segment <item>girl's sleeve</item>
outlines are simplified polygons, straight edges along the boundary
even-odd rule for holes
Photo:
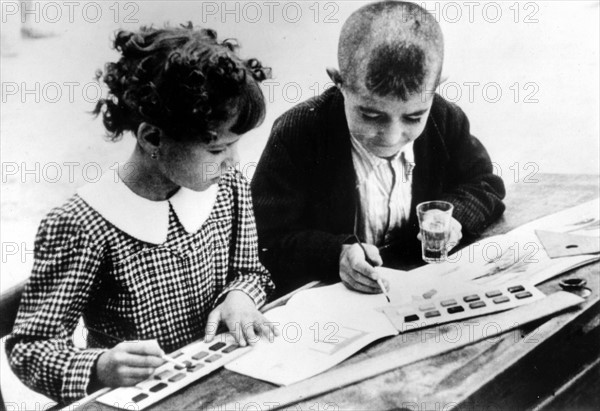
[[[233,239],[234,243],[230,253],[229,270],[231,280],[215,301],[220,301],[231,290],[241,290],[253,299],[258,308],[265,303],[267,296],[275,289],[270,274],[261,263],[258,256],[258,239],[249,185],[245,179],[240,173],[236,172],[233,185],[233,199],[235,206]]]
[[[6,345],[10,366],[19,378],[29,387],[60,402],[67,403],[85,396],[97,359],[105,350],[75,348],[73,341],[74,331],[89,299],[101,265],[103,251],[83,231],[73,215],[63,209],[57,209],[50,213],[41,224],[35,242],[33,271],[23,294],[13,331],[7,340]]]

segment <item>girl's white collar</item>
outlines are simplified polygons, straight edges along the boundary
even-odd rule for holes
[[[212,185],[206,191],[198,192],[182,187],[169,200],[159,201],[152,201],[144,198],[131,191],[120,178],[110,173],[105,173],[99,181],[92,183],[88,183],[77,190],[77,194],[89,205],[111,223],[121,230],[139,240],[154,244],[160,244],[166,242],[169,225],[169,204],[172,206],[180,222],[188,233],[193,233],[197,232],[210,215],[216,201],[218,192],[218,185]]]

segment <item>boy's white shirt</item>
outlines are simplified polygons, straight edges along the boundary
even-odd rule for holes
[[[110,173],[105,173],[98,182],[88,183],[77,190],[78,195],[104,218],[121,230],[139,240],[154,244],[161,244],[166,241],[169,227],[169,203],[173,208],[175,213],[186,231],[191,234],[197,232],[208,218],[216,202],[218,191],[218,184],[211,185],[207,190],[198,192],[182,187],[168,200],[154,201],[143,198],[131,191],[121,179]]]
[[[380,158],[369,152],[355,137],[351,135],[352,151],[352,158],[358,184],[361,208],[358,212],[362,223],[357,227],[362,241],[372,244],[379,245],[385,243],[386,237],[393,228],[400,227],[409,219],[412,196],[412,172],[415,162],[413,146],[414,142],[407,143],[391,160]]]

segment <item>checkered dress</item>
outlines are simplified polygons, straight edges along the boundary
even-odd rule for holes
[[[248,294],[260,307],[273,287],[268,273],[258,260],[256,231],[248,185],[240,174],[228,174],[222,179],[214,208],[207,220],[195,234],[187,233],[171,207],[169,213],[169,231],[165,243],[154,245],[135,239],[108,222],[77,195],[61,207],[53,210],[42,222],[36,237],[33,272],[23,295],[15,326],[6,343],[11,368],[28,386],[61,402],[71,402],[86,395],[89,381],[97,358],[110,347],[115,345],[115,341],[90,332],[87,349],[75,348],[72,336],[80,316],[91,327],[126,340],[156,339],[167,353],[202,337],[208,314],[228,291],[241,290]]]

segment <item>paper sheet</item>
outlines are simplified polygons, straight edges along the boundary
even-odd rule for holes
[[[265,314],[270,321],[277,322],[282,335],[271,342],[261,340],[254,349],[226,366],[230,370],[280,385],[288,385],[310,377],[327,370],[378,339],[399,333],[384,313],[377,309],[387,304],[383,294],[370,295],[348,290],[341,282],[333,285],[303,290],[292,297],[285,306],[276,308]],[[424,300],[423,294],[435,290],[434,295],[468,291],[473,286],[455,281],[445,281],[430,275],[419,276],[409,272],[379,268],[379,273],[389,281],[391,301],[395,303]]]
[[[228,364],[226,368],[236,372],[279,385],[289,385],[320,373],[339,363],[370,343],[384,337],[397,334],[396,330],[382,313],[366,307],[361,312],[355,308],[348,313],[338,311],[334,314],[322,305],[314,305],[310,302],[301,300],[302,292],[297,294],[296,304],[276,308],[264,314],[270,321],[278,323],[281,335],[270,342],[263,339],[247,354]],[[329,292],[333,295],[337,294],[337,287],[332,286],[310,296],[309,301],[318,301],[321,297],[328,298]]]

